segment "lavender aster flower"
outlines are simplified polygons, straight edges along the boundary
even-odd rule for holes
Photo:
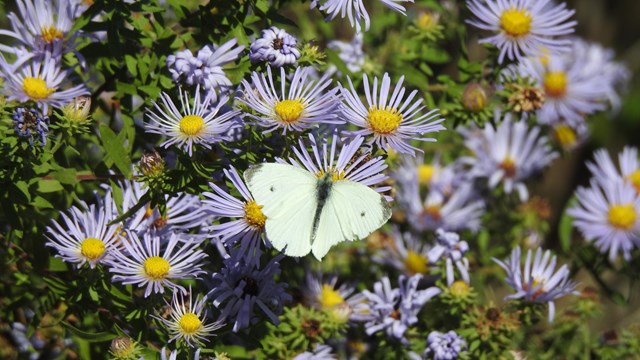
[[[580,294],[575,289],[577,284],[569,279],[569,270],[566,264],[561,267],[556,271],[556,256],[551,257],[551,253],[548,249],[543,255],[541,247],[537,249],[535,257],[532,264],[532,252],[529,248],[524,267],[521,269],[521,251],[519,246],[512,251],[510,259],[504,262],[494,258],[492,259],[507,272],[506,283],[516,290],[516,293],[505,297],[505,299],[523,299],[526,301],[538,303],[547,303],[549,306],[549,313],[548,320],[552,323],[555,313],[555,305],[553,301],[567,294]]]
[[[430,246],[421,240],[421,238],[410,232],[400,232],[397,226],[393,226],[390,234],[393,240],[390,246],[383,247],[380,252],[373,257],[373,261],[379,263],[388,264],[408,275],[425,274],[429,271],[429,255]]]
[[[487,178],[490,187],[494,188],[502,181],[505,193],[510,193],[515,189],[518,193],[521,201],[526,201],[528,197],[528,191],[523,181],[548,165],[558,154],[551,149],[546,136],[539,136],[541,129],[536,126],[529,129],[525,121],[512,121],[512,113],[507,113],[503,121],[496,129],[488,125],[480,132],[466,131],[465,136],[465,145],[474,153],[474,157],[465,157],[461,161],[471,165],[470,176]],[[500,119],[500,112],[496,110],[495,117],[497,123]]]
[[[389,186],[375,187],[388,179],[384,172],[387,167],[384,158],[380,156],[372,158],[371,149],[365,149],[361,147],[364,141],[363,137],[357,136],[349,141],[340,140],[337,131],[334,131],[329,145],[329,137],[324,137],[319,141],[310,133],[309,138],[311,153],[307,150],[306,143],[299,137],[299,148],[292,147],[295,157],[288,160],[294,166],[301,166],[319,178],[325,174],[331,172],[334,180],[350,180],[371,187],[378,192],[384,192],[390,190]],[[384,196],[388,201],[392,201],[392,197]]]
[[[577,22],[568,20],[576,11],[566,9],[566,3],[557,4],[549,0],[467,0],[467,6],[476,18],[472,20],[466,20],[470,24],[481,29],[494,32],[495,35],[480,40],[481,43],[489,43],[494,45],[501,51],[497,62],[502,63],[506,55],[509,60],[519,60],[525,56],[530,56],[538,54],[544,49],[557,52],[566,50],[571,43],[569,39],[559,39],[555,37],[571,34]]]
[[[15,134],[16,133],[19,137],[28,139],[30,145],[33,145],[35,140],[39,141],[42,146],[46,145],[47,136],[49,129],[49,116],[44,116],[35,109],[30,109],[19,107],[21,108],[16,108],[12,116]]]
[[[256,322],[258,318],[255,313],[256,307],[271,321],[275,324],[279,324],[278,315],[282,313],[283,303],[291,300],[291,296],[285,292],[286,284],[276,282],[274,277],[280,274],[279,260],[284,256],[280,255],[273,258],[261,269],[258,261],[249,263],[236,253],[232,253],[231,257],[224,260],[224,266],[220,272],[213,274],[212,290],[208,293],[208,298],[212,300],[214,306],[221,310],[220,320],[234,323],[233,329],[234,333]]]
[[[399,288],[392,288],[388,277],[383,278],[374,284],[374,293],[366,290],[363,293],[367,300],[368,311],[360,313],[359,320],[365,321],[366,334],[370,335],[379,331],[385,331],[389,337],[405,342],[404,334],[407,329],[418,322],[417,316],[423,305],[433,297],[439,294],[441,290],[435,287],[422,290],[417,289],[420,280],[423,276],[418,274],[408,278],[403,275],[399,277]]]
[[[391,94],[390,76],[385,72],[378,93],[378,78],[374,77],[373,86],[370,87],[367,75],[363,77],[367,106],[362,102],[349,77],[350,90],[341,87],[344,103],[341,111],[347,121],[362,129],[351,132],[351,136],[373,136],[367,144],[374,144],[386,150],[392,149],[401,153],[415,155],[416,151],[421,152],[419,148],[414,147],[409,144],[409,140],[434,141],[436,139],[423,137],[425,133],[437,132],[446,128],[439,124],[445,120],[439,117],[437,108],[422,115],[422,111],[426,106],[421,106],[423,99],[412,102],[418,91],[412,91],[407,98],[403,100],[405,89],[402,85],[405,76],[402,76]]]
[[[436,232],[437,238],[436,244],[429,252],[428,258],[431,263],[435,263],[444,258],[446,265],[446,269],[447,285],[450,286],[454,283],[454,270],[453,265],[455,264],[462,278],[467,284],[470,282],[468,270],[469,268],[469,261],[464,256],[469,249],[469,247],[466,241],[461,241],[459,235],[453,232],[447,232],[442,229],[438,229]]]
[[[620,252],[626,260],[631,260],[631,252],[634,246],[640,247],[640,195],[630,183],[619,179],[613,179],[606,181],[592,179],[590,188],[579,187],[576,191],[577,204],[566,211],[574,218],[573,225],[579,229],[588,241],[594,241],[597,248],[603,253],[608,253],[610,261],[614,261]]]
[[[114,274],[112,280],[126,285],[131,284],[136,284],[140,287],[145,287],[144,297],[148,297],[152,293],[163,293],[165,287],[186,293],[186,289],[172,281],[179,279],[193,279],[204,273],[201,262],[207,255],[201,250],[196,250],[194,244],[181,242],[177,234],[173,233],[165,246],[161,246],[161,239],[157,236],[147,232],[139,239],[136,233],[127,230],[125,239],[120,241],[121,247],[116,247],[112,258],[108,264],[112,267],[108,270]]]
[[[432,331],[427,338],[427,347],[424,352],[424,359],[443,360],[453,360],[458,358],[459,354],[465,350],[467,345],[463,337],[459,336],[455,331],[452,330],[446,333],[442,333],[437,331]]]
[[[16,39],[19,46],[8,46],[0,43],[0,51],[16,54],[20,54],[24,48],[33,53],[38,57],[48,54],[55,58],[59,58],[67,52],[74,51],[80,31],[71,32],[77,14],[76,10],[78,6],[73,0],[17,0],[16,4],[20,14],[20,18],[13,12],[9,13],[8,17],[13,30],[0,29],[0,34]],[[81,61],[85,60],[80,56]]]
[[[306,304],[322,310],[328,311],[336,316],[338,319],[346,321],[353,313],[363,309],[365,297],[360,293],[354,294],[355,287],[348,284],[343,284],[337,287],[338,276],[331,276],[326,280],[323,281],[322,274],[315,274],[310,271],[307,272],[306,281],[304,288],[305,300]]]
[[[271,66],[281,67],[287,64],[295,64],[297,60],[301,55],[300,51],[297,48],[297,39],[284,30],[273,26],[272,27],[261,31],[261,37],[257,39],[251,44],[249,57],[252,62],[269,62]]]
[[[362,70],[365,62],[365,54],[362,48],[363,44],[363,33],[357,33],[350,42],[335,40],[328,42],[327,46],[328,48],[338,52],[338,56],[345,64],[348,70],[353,73],[356,73]],[[336,65],[331,65],[329,72],[333,72],[337,71]]]
[[[234,38],[219,46],[214,44],[206,46],[199,50],[195,57],[189,49],[167,56],[167,65],[174,81],[186,83],[187,85],[194,86],[199,85],[201,89],[212,94],[212,102],[217,102],[217,97],[216,93],[227,93],[233,85],[224,72],[222,67],[235,61],[244,48],[244,46],[236,46],[238,41]]]
[[[582,47],[578,48],[574,47],[571,52],[564,54],[551,54],[523,59],[514,71],[521,77],[528,77],[544,92],[544,102],[541,108],[536,112],[538,121],[543,124],[554,124],[565,122],[574,128],[584,122],[585,116],[606,108],[608,97],[615,93],[614,87],[615,83],[611,75],[606,72],[592,69],[592,65],[605,66],[601,64],[589,64],[590,59]]]
[[[365,31],[369,30],[370,26],[370,17],[364,5],[363,0],[313,0],[311,3],[310,8],[317,8],[321,11],[327,14],[325,21],[333,20],[339,13],[341,18],[347,16],[352,27],[356,28],[357,33],[361,33],[363,21]],[[404,15],[406,15],[406,9],[398,3],[407,2],[413,2],[413,0],[379,0],[385,5],[395,11]]]
[[[615,166],[611,158],[605,149],[599,149],[594,154],[595,162],[588,162],[587,166],[591,171],[595,180],[600,182],[605,185],[612,181],[622,180],[630,184],[640,193],[640,160],[638,157],[638,149],[634,147],[625,147],[622,152],[618,155],[618,162],[620,170]]]
[[[79,268],[87,262],[92,270],[96,265],[105,263],[111,258],[116,243],[120,240],[119,227],[115,225],[108,225],[115,213],[114,202],[109,192],[99,201],[97,205],[88,205],[82,202],[81,207],[73,207],[68,210],[68,215],[61,212],[61,216],[64,221],[64,226],[59,222],[53,221],[51,227],[47,227],[48,239],[46,246],[54,248],[58,252],[56,256],[67,262],[74,263]]]
[[[169,318],[154,316],[169,332],[172,337],[169,342],[176,340],[183,340],[190,346],[195,347],[201,345],[201,341],[208,341],[207,337],[214,335],[211,333],[224,325],[220,322],[215,322],[206,324],[207,314],[205,307],[206,297],[198,296],[194,302],[193,294],[190,286],[188,294],[188,302],[185,302],[185,295],[178,290],[174,289],[172,300],[170,305],[165,299],[165,304],[170,307]]]
[[[255,72],[251,74],[252,84],[245,80],[241,81],[244,88],[244,97],[237,99],[255,111],[258,115],[248,114],[246,115],[256,120],[258,125],[266,128],[266,132],[282,129],[283,135],[288,131],[302,131],[321,124],[344,124],[344,120],[338,119],[337,109],[339,105],[338,88],[322,93],[332,82],[327,72],[318,81],[311,80],[310,72],[312,68],[296,68],[288,86],[288,92],[284,91],[287,87],[287,79],[284,68],[280,68],[280,75],[281,85],[278,89],[274,84],[271,67],[267,67],[267,76]]]
[[[20,102],[34,101],[44,114],[48,113],[49,107],[61,108],[71,102],[77,97],[90,93],[84,84],[73,86],[63,90],[61,89],[67,86],[72,75],[72,70],[61,70],[59,62],[48,54],[40,59],[25,57],[19,59],[11,65],[7,63],[4,57],[0,54],[0,71],[5,81],[5,91],[8,95],[6,100],[16,100]]]
[[[206,223],[210,218],[205,213],[200,200],[198,196],[185,193],[177,193],[173,196],[165,195],[166,207],[166,213],[161,215],[159,209],[148,206],[142,208],[133,214],[124,221],[124,227],[129,230],[134,231],[140,236],[145,232],[151,232],[164,238],[174,232],[181,233],[187,232],[196,228]],[[120,184],[123,199],[122,203],[123,213],[135,206],[148,191],[148,189],[143,189],[141,183],[134,181],[124,181]],[[185,234],[184,236],[194,236]]]
[[[260,247],[261,239],[265,239],[265,233],[264,228],[267,217],[261,212],[262,205],[256,203],[241,177],[233,166],[228,169],[223,170],[226,177],[231,182],[242,198],[238,199],[230,195],[228,191],[213,183],[209,184],[213,191],[203,193],[204,197],[205,212],[217,218],[228,218],[229,221],[217,223],[206,227],[211,236],[217,239],[229,249],[233,247],[236,243],[240,243],[239,252],[249,263],[251,259],[260,259]]]
[[[234,124],[233,120],[239,115],[240,111],[229,111],[221,114],[221,109],[228,100],[228,97],[222,97],[216,106],[211,106],[212,101],[211,92],[202,99],[198,85],[195,91],[195,97],[191,105],[187,91],[179,90],[180,96],[180,102],[182,110],[178,109],[168,94],[163,92],[160,96],[162,106],[154,102],[154,106],[157,112],[151,111],[147,113],[150,120],[145,126],[146,132],[158,134],[170,137],[160,145],[166,148],[172,145],[176,144],[191,156],[193,152],[194,144],[199,144],[210,150],[212,144],[225,139],[225,135]]]
[[[324,344],[316,344],[314,351],[307,351],[303,353],[296,355],[292,360],[334,360],[338,358],[332,353],[332,347]]]

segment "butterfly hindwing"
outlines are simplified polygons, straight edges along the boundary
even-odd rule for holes
[[[386,223],[391,215],[391,209],[384,197],[367,186],[348,180],[340,180],[334,182],[322,212],[315,236],[311,246],[314,257],[321,259],[328,251],[330,247],[342,241],[361,240]]]
[[[282,251],[289,256],[303,256],[311,252],[311,234],[313,226],[313,221],[317,206],[316,190],[317,178],[307,171],[291,165],[272,163],[264,163],[255,166],[245,171],[244,177],[248,187],[253,196],[256,203],[263,206],[262,211],[267,218],[265,227],[268,239],[277,250]]]

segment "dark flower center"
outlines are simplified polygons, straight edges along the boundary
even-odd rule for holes
[[[250,277],[246,276],[240,279],[245,281],[245,285],[243,291],[243,295],[247,295],[256,296],[259,294],[259,287],[257,281]]]
[[[278,50],[282,49],[282,48],[284,44],[283,39],[279,38],[277,38],[273,40],[272,45],[274,49]]]

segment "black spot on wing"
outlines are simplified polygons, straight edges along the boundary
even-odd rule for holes
[[[273,186],[271,186],[270,189],[271,192],[274,192],[275,191],[275,187]]]
[[[361,217],[365,217],[365,213],[363,210],[360,214]]]

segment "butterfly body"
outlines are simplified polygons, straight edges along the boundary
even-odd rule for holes
[[[343,179],[334,181],[332,172],[328,172],[319,177],[301,168],[286,164],[264,163],[248,169],[244,174],[247,185],[257,203],[263,206],[262,211],[267,218],[265,225],[267,237],[274,247],[290,256],[303,256],[311,252],[320,260],[328,251],[331,246],[343,241],[350,241],[362,239],[383,225],[391,215],[391,209],[384,197],[368,187],[359,183]]]

